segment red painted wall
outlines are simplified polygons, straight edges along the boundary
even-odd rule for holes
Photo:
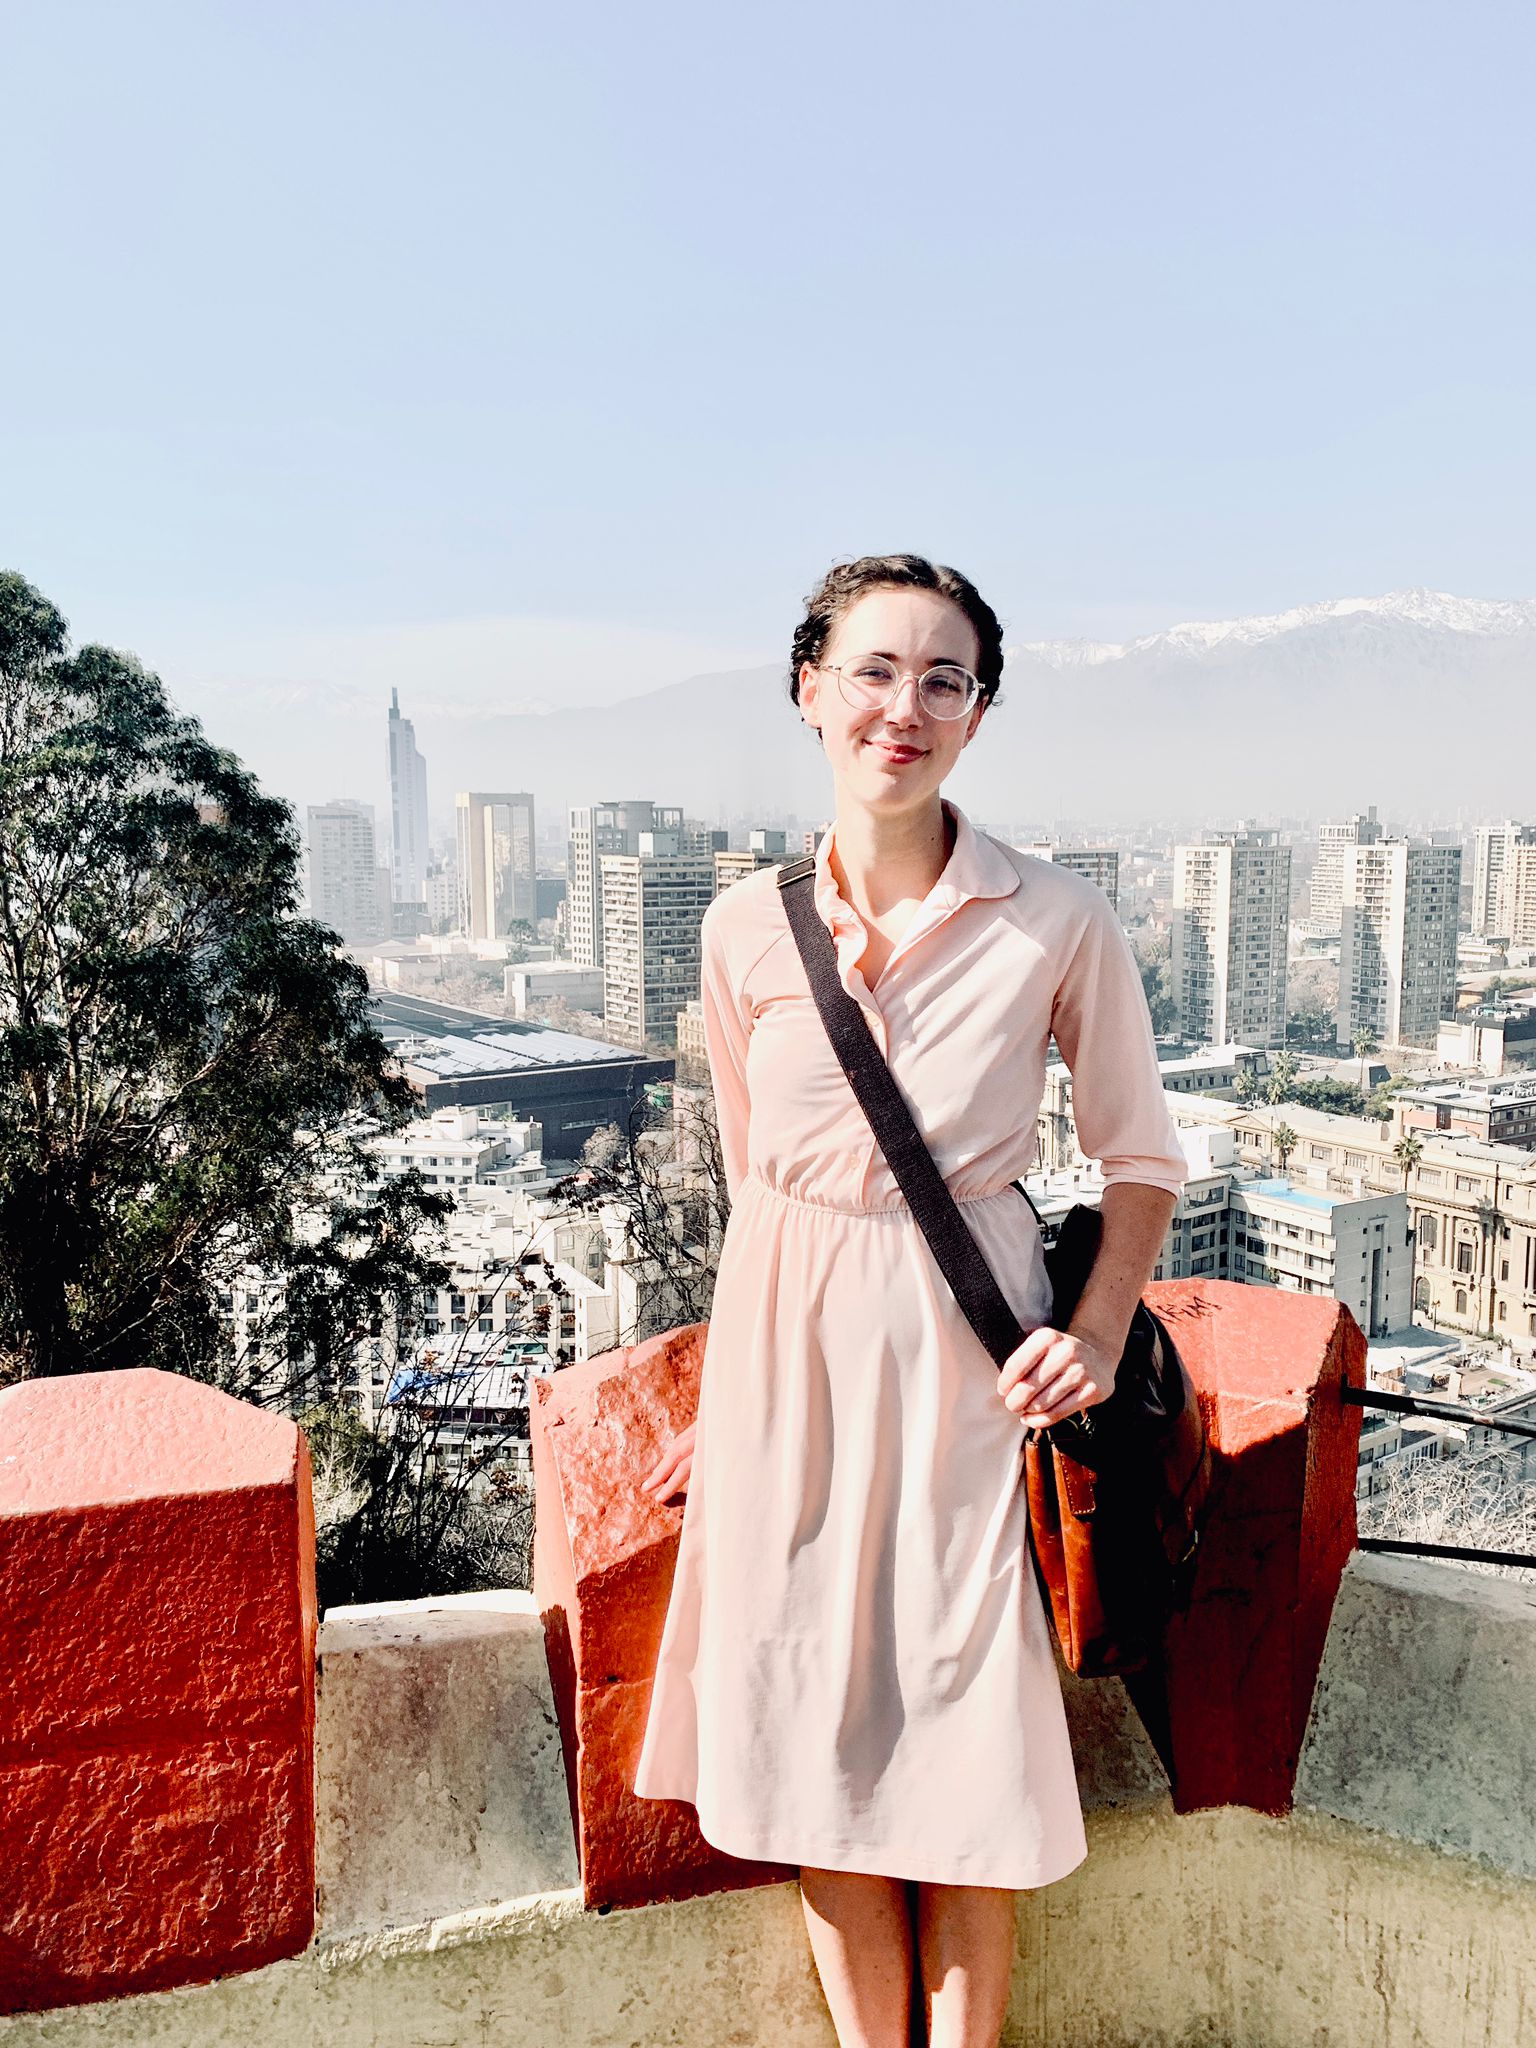
[[[207,1979],[300,1952],[313,1936],[314,1531],[306,1447],[296,1425],[175,1375],[143,1370],[31,1382],[0,1392],[0,1975],[0,2010],[32,2010]]]

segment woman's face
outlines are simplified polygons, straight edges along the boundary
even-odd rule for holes
[[[948,598],[928,590],[893,588],[868,592],[850,607],[828,638],[819,669],[803,663],[800,674],[800,705],[807,721],[818,728],[841,791],[870,806],[898,811],[931,802],[981,720],[986,704],[981,698],[964,717],[946,720],[930,716],[918,699],[917,678],[938,663],[955,663],[975,673],[980,657],[978,637],[966,615]],[[847,702],[827,667],[875,653],[886,655],[901,673],[894,696],[881,709],[858,708]]]

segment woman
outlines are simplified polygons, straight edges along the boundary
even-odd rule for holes
[[[810,1944],[840,2042],[906,2048],[915,1953],[934,2048],[993,2048],[1007,2007],[1017,1892],[1066,1876],[1087,1852],[1057,1669],[1026,1540],[1023,1437],[1108,1395],[1134,1307],[1157,1259],[1187,1169],[1163,1094],[1139,969],[1110,902],[1088,880],[979,832],[940,790],[997,692],[1003,662],[999,621],[965,577],[912,555],[838,565],[814,593],[793,644],[790,694],[826,749],[836,814],[817,851],[814,900],[833,937],[838,964],[1026,1335],[1001,1374],[955,1303],[850,1091],[817,1012],[771,868],[716,897],[703,919],[702,1007],[730,1212],[693,1425],[672,1442],[646,1483],[656,1500],[684,1491],[679,1551],[634,1789],[695,1804],[703,1837],[730,1854],[797,1864]],[[1104,1167],[1102,1251],[1069,1329],[1054,1331],[1038,1226],[1014,1181],[1031,1166],[1050,1035],[1072,1070],[1079,1141]]]

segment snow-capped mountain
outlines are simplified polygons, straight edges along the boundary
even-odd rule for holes
[[[1120,822],[1344,815],[1374,801],[1385,820],[1536,816],[1536,600],[1488,601],[1419,590],[1314,603],[1269,616],[1184,624],[1116,646],[1082,641],[1027,642],[1011,649],[1000,692],[946,786],[975,817],[1007,827],[1049,827],[1057,818]],[[695,814],[825,817],[834,797],[827,762],[788,698],[783,668],[777,665],[693,678],[608,705],[416,718],[435,793],[497,786],[534,791],[540,810],[630,795],[683,804]],[[306,802],[363,783],[358,754],[376,739],[349,702],[345,716],[316,693],[303,714],[315,789],[284,791]],[[193,704],[215,737],[244,751],[261,772],[262,740],[241,731],[238,704]],[[520,678],[509,677],[505,701],[518,706]]]
[[[1281,613],[1220,621],[1180,623],[1164,631],[1121,644],[1074,640],[1033,642],[1008,651],[1011,656],[1025,655],[1060,669],[1090,667],[1131,657],[1171,655],[1196,658],[1219,649],[1247,648],[1343,619],[1383,621],[1439,632],[1505,638],[1536,636],[1536,600],[1494,601],[1462,598],[1446,593],[1414,589],[1372,598],[1345,598],[1296,607]]]

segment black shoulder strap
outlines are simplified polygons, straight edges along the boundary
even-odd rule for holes
[[[957,1206],[867,1025],[860,1005],[841,984],[832,936],[815,908],[813,889],[814,856],[805,856],[780,866],[777,877],[789,923],[807,972],[810,987],[835,1052],[895,1178],[964,1313],[999,1368],[1023,1340],[1024,1332]]]

